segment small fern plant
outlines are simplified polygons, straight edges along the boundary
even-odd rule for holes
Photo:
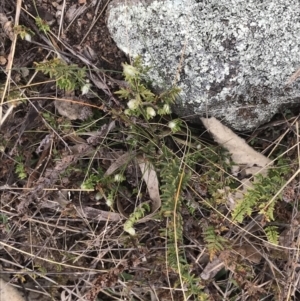
[[[180,163],[180,159],[176,157],[172,153],[167,147],[163,146],[162,149],[164,160],[160,160],[161,170],[161,179],[162,183],[161,190],[162,191],[161,198],[162,202],[161,211],[161,215],[167,219],[167,223],[165,228],[161,230],[162,236],[166,237],[167,241],[167,251],[168,266],[179,275],[181,285],[187,286],[187,292],[182,293],[195,296],[196,300],[209,300],[207,295],[203,292],[203,288],[200,284],[201,280],[191,273],[191,267],[187,261],[182,247],[183,243],[183,221],[181,213],[182,209],[182,192],[187,186],[190,179],[190,174],[185,171]]]
[[[203,231],[204,239],[205,243],[206,241],[206,246],[208,250],[210,259],[211,260],[214,258],[217,253],[223,250],[228,246],[228,242],[225,238],[218,234],[214,227],[210,225]]]
[[[286,182],[285,177],[291,171],[288,163],[284,160],[279,160],[276,167],[269,170],[267,176],[258,175],[256,178],[257,181],[253,184],[254,188],[248,190],[243,199],[238,202],[232,213],[232,219],[238,223],[242,223],[246,216],[250,216],[254,211],[258,211],[263,217],[266,222],[272,221],[275,219],[274,215],[274,211],[276,203],[281,197],[281,193],[275,198],[274,198],[279,188],[283,186]],[[278,244],[279,233],[277,227],[267,225],[264,230],[267,238],[269,242],[274,244]]]
[[[273,202],[269,202],[277,192],[279,187],[282,187],[285,183],[285,177],[288,173],[290,169],[285,161],[279,161],[277,167],[269,170],[267,176],[257,175],[255,184],[253,183],[254,188],[248,190],[243,199],[238,202],[232,213],[232,219],[237,222],[242,223],[246,216],[251,216],[252,212],[256,210],[260,212],[264,217],[266,221],[270,221],[274,220],[274,209],[276,202],[280,197],[280,195]]]
[[[267,238],[269,242],[274,244],[277,245],[278,245],[279,241],[279,238],[278,227],[274,226],[267,226],[264,230]]]
[[[36,17],[35,20],[35,22],[39,30],[46,34],[49,32],[50,32],[50,27],[48,23],[47,25],[47,22],[40,17]]]

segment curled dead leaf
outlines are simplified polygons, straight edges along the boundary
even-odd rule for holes
[[[6,15],[2,13],[0,13],[0,23],[3,29],[4,33],[8,36],[11,41],[13,41],[14,37],[14,26],[13,21],[6,17]]]
[[[237,135],[230,129],[224,125],[214,117],[209,118],[200,118],[207,130],[213,135],[215,141],[222,146],[228,150],[231,155],[232,159],[235,163],[240,165],[244,165],[249,168],[254,166],[261,167],[267,166],[272,161],[260,153],[256,151],[247,144],[244,139],[241,138]]]
[[[148,215],[139,221],[139,223],[143,222],[150,219],[153,215],[157,212],[161,205],[161,202],[159,190],[159,184],[157,175],[153,165],[145,158],[140,156],[137,160],[142,173],[142,177],[147,186],[148,192],[151,200],[152,210],[151,214]]]

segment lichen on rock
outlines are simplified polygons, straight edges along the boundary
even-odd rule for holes
[[[300,7],[298,1],[270,0],[144,0],[113,0],[108,7],[107,24],[112,37],[116,42],[119,48],[132,57],[141,56],[144,64],[152,67],[149,75],[155,88],[163,89],[176,83],[182,90],[175,110],[182,115],[206,115],[215,116],[238,130],[251,129],[267,121],[281,108],[300,102],[299,82],[295,81],[292,85],[285,85],[289,78],[300,67]]]

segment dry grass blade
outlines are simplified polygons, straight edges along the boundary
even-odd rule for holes
[[[13,64],[14,57],[17,39],[17,35],[15,34],[13,37],[13,39],[9,56],[8,62],[6,67],[7,75],[7,76],[3,92],[1,99],[0,108],[0,126],[3,124],[4,120],[2,119],[3,109],[3,105],[6,94],[8,90],[11,77],[11,75]],[[22,0],[17,0],[16,9],[15,21],[14,25],[17,26],[19,23],[20,14],[21,8]]]
[[[0,65],[3,56],[8,63],[2,77],[1,90],[6,84],[6,90],[2,96],[3,116],[0,137],[0,299],[13,301],[14,289],[10,291],[9,296],[3,295],[3,283],[10,290],[18,280],[28,295],[28,301],[38,300],[31,294],[34,289],[42,300],[160,300],[185,301],[200,300],[296,300],[300,294],[298,266],[299,250],[299,197],[298,184],[300,153],[297,113],[293,110],[284,113],[253,133],[241,133],[240,137],[213,118],[201,119],[217,143],[213,142],[201,124],[188,123],[170,114],[170,108],[179,92],[177,88],[156,93],[150,86],[148,67],[139,58],[132,58],[132,65],[114,43],[106,23],[105,12],[110,0],[71,1],[29,0],[15,1],[3,0],[0,6],[0,37],[4,38],[0,50]],[[175,83],[178,79],[189,43],[188,35],[181,35],[182,48],[170,78]],[[287,80],[287,86],[300,81],[300,68]],[[17,22],[21,3],[22,7],[17,41],[12,25]],[[289,195],[288,200],[280,195],[285,186]],[[21,34],[30,33],[31,42],[22,38]],[[252,203],[248,196],[255,193],[257,197]],[[237,166],[236,173],[232,170],[233,160]],[[233,212],[243,212],[241,219]],[[249,138],[249,146],[241,137]],[[129,105],[136,100],[134,109]]]

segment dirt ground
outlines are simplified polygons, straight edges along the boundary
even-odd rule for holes
[[[186,137],[178,135],[177,139],[165,138],[165,126],[162,131],[157,124],[169,121],[157,119],[150,137],[156,144],[152,149],[146,142],[148,124],[137,118],[129,118],[121,114],[126,105],[114,92],[126,86],[122,73],[122,63],[128,62],[128,58],[117,48],[105,25],[105,10],[110,0],[22,0],[20,9],[19,24],[30,30],[31,42],[19,38],[13,45],[13,26],[19,1],[3,0],[0,5],[0,96],[4,96],[3,114],[6,118],[0,129],[0,277],[18,286],[29,301],[66,300],[140,300],[151,301],[186,300],[179,269],[171,268],[166,261],[166,250],[171,249],[162,232],[168,230],[167,218],[151,219],[136,225],[137,236],[124,235],[123,224],[139,201],[148,203],[149,197],[145,184],[141,184],[143,175],[140,165],[131,159],[145,152],[161,170],[166,162],[158,163],[166,145],[177,156],[181,151],[180,142]],[[298,225],[298,182],[295,178],[284,192],[284,200],[276,204],[276,226],[280,231],[286,249],[273,248],[261,241],[265,234],[262,230],[268,221],[250,217],[247,221],[253,228],[244,225],[238,226],[227,219],[228,208],[220,203],[219,194],[229,169],[222,152],[198,126],[191,125],[192,139],[184,144],[193,146],[198,153],[199,137],[203,138],[201,152],[206,155],[208,142],[215,148],[206,163],[200,158],[190,179],[196,178],[183,193],[186,202],[181,211],[183,223],[180,251],[184,250],[184,259],[187,275],[198,279],[211,260],[203,233],[208,224],[215,226],[215,233],[238,242],[225,250],[219,245],[216,253],[221,254],[226,265],[215,277],[197,282],[188,300],[286,300],[279,297],[290,295],[287,289],[292,287],[296,301],[299,296],[296,273],[290,268],[297,262],[295,258],[297,243],[296,232],[286,234],[286,230]],[[242,133],[243,137],[258,150],[270,154],[279,148],[281,153],[287,152],[289,160],[293,161],[291,172],[296,170],[298,134],[296,110],[277,115],[271,123],[251,133]],[[68,65],[87,72],[85,79],[93,88],[84,96],[78,88],[68,91],[57,86],[50,71],[46,74],[38,70],[38,64],[59,57]],[[125,164],[126,182],[122,185],[102,180]],[[139,126],[144,130],[138,146],[131,141],[134,127]],[[111,211],[105,191],[113,191],[116,204]],[[197,289],[202,289],[210,298],[195,299]],[[41,18],[42,26],[48,27],[46,32],[41,31],[35,21],[37,16]],[[213,195],[216,211],[204,204]],[[13,48],[14,53],[9,83],[6,87]],[[209,165],[215,157],[217,162]],[[290,283],[284,283],[289,276]]]

